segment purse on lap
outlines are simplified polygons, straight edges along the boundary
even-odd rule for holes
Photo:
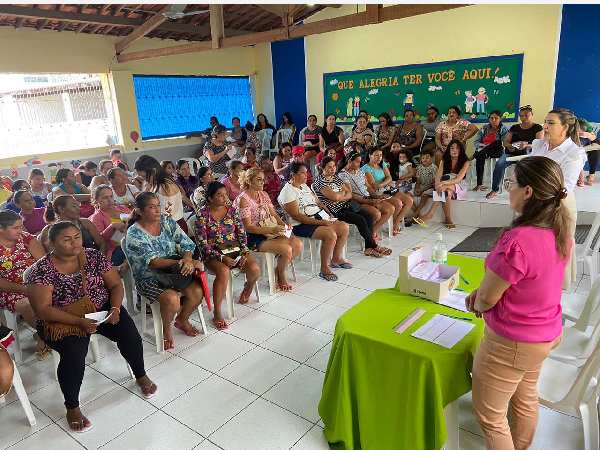
[[[276,219],[276,218],[272,216],[267,206],[262,204],[261,210],[263,210],[263,214],[264,218],[257,223],[261,227],[270,228],[277,227],[279,224]],[[265,235],[269,239],[273,239],[278,238],[279,234],[270,233]],[[264,214],[265,209],[267,214]]]

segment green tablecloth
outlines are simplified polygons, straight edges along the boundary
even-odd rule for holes
[[[332,449],[395,450],[438,450],[443,446],[447,435],[443,411],[444,407],[471,390],[471,371],[474,355],[483,336],[484,322],[473,315],[445,307],[430,301],[402,294],[396,289],[382,289],[374,292],[340,317],[337,323],[319,407],[319,413],[325,425],[324,433]],[[435,315],[439,313],[472,318],[476,327],[453,348],[449,349],[415,338],[410,335]],[[469,292],[479,286],[484,276],[483,260],[449,254],[448,264],[458,266],[470,285],[461,281],[459,288]],[[427,312],[401,334],[396,334],[393,328],[418,306]]]

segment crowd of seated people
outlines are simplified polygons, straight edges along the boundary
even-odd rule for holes
[[[20,314],[35,333],[37,360],[48,358],[54,350],[61,355],[58,375],[70,429],[83,433],[93,425],[81,412],[78,399],[90,335],[95,332],[115,341],[134,374],[143,396],[151,398],[158,389],[145,373],[140,336],[127,310],[122,306],[123,288],[119,278],[131,269],[138,294],[160,305],[165,351],[177,346],[172,326],[191,337],[200,335],[189,317],[210,294],[213,299],[213,322],[218,331],[228,329],[221,308],[231,273],[243,272],[246,280],[237,300],[241,305],[249,302],[261,271],[251,252],[266,252],[276,254],[275,278],[277,291],[292,292],[294,288],[285,271],[298,255],[307,239],[321,240],[319,278],[333,283],[338,279],[337,270],[352,270],[353,264],[342,257],[351,225],[355,225],[364,243],[364,255],[377,258],[393,255],[393,250],[381,245],[382,227],[391,219],[394,237],[413,223],[426,226],[441,202],[447,229],[455,228],[451,215],[452,203],[467,196],[466,175],[472,160],[466,154],[466,142],[475,136],[476,190],[483,190],[483,164],[487,158],[498,158],[488,199],[496,195],[510,156],[524,155],[532,146],[537,155],[548,150],[541,139],[546,128],[550,146],[573,149],[575,157],[561,162],[570,198],[576,183],[583,184],[580,164],[575,171],[569,164],[581,161],[583,149],[598,140],[588,123],[562,110],[550,111],[543,128],[534,122],[531,106],[519,108],[520,123],[506,129],[499,111],[492,111],[481,130],[462,118],[459,107],[450,107],[443,121],[436,106],[429,105],[426,121],[416,123],[413,111],[405,110],[403,123],[396,126],[386,112],[378,116],[380,127],[374,128],[366,111],[362,111],[347,139],[331,113],[321,128],[311,114],[300,134],[300,145],[292,145],[296,127],[287,113],[280,129],[292,129],[290,141],[282,142],[275,160],[257,157],[252,135],[273,127],[261,113],[256,126],[243,129],[235,117],[233,142],[227,139],[227,130],[215,119],[202,153],[209,161],[192,176],[188,160],[160,162],[145,154],[133,163],[135,175],[129,173],[118,152],[111,151],[111,159],[83,163],[77,177],[71,169],[58,170],[55,187],[46,182],[44,172],[34,167],[27,180],[15,180],[2,187],[10,192],[0,216],[0,308]],[[208,293],[196,277],[183,289],[163,286],[156,272],[176,268],[185,276],[205,270],[216,277]],[[82,317],[81,311],[110,311],[109,319],[101,324]],[[6,389],[7,369],[0,363],[0,396]],[[593,185],[595,164],[586,181]],[[318,162],[317,172],[310,174],[313,161]],[[243,152],[230,156],[234,145]],[[4,356],[5,346],[0,346],[0,362]],[[24,281],[25,269],[33,269]],[[435,200],[427,210],[427,203],[433,196]]]

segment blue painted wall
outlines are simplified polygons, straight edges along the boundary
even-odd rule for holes
[[[591,122],[600,122],[600,5],[587,5],[565,4],[562,10],[562,20],[558,62],[555,86],[554,107],[567,108],[573,110],[576,116],[585,118]]]
[[[275,123],[277,128],[281,125],[283,113],[287,111],[291,114],[298,131],[293,142],[297,143],[299,132],[306,124],[307,113],[305,53],[304,38],[271,43],[271,53],[272,59],[274,99],[276,118],[270,122]]]

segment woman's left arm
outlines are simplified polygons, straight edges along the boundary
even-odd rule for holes
[[[478,129],[475,125],[469,122],[468,125],[467,129],[467,133],[464,138],[464,140],[465,142],[477,134],[479,130]]]
[[[512,284],[506,281],[492,271],[487,269],[483,280],[479,288],[472,293],[467,297],[468,305],[470,306],[469,310],[473,312],[484,312],[494,307],[498,302],[504,293]]]
[[[124,288],[118,273],[113,266],[110,270],[102,275],[104,282],[109,293],[109,301],[111,306],[109,319],[107,319],[107,323],[114,325],[118,323],[120,319],[120,311],[123,300],[124,292]]]
[[[91,236],[94,242],[97,246],[99,250],[103,255],[107,255],[108,248],[105,240],[100,234],[98,230],[94,224],[88,219],[80,219],[82,225],[87,229]]]

